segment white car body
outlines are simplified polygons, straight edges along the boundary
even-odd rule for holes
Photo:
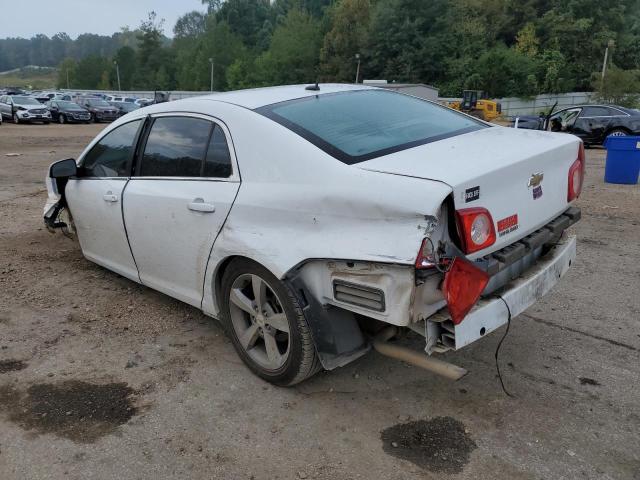
[[[321,85],[319,93],[299,85],[225,93],[155,105],[132,112],[111,124],[80,154],[78,165],[104,135],[137,118],[187,115],[212,120],[224,130],[232,161],[232,175],[223,179],[158,178],[136,176],[87,180],[70,177],[64,192],[85,258],[134,280],[199,308],[212,317],[220,317],[219,278],[231,258],[244,257],[257,262],[296,291],[303,291],[308,307],[304,312],[316,336],[325,320],[334,338],[313,338],[324,368],[331,369],[345,364],[366,352],[369,344],[357,330],[356,314],[425,335],[427,354],[460,348],[505,324],[553,287],[575,257],[575,239],[562,232],[579,217],[567,199],[567,175],[579,152],[580,141],[573,136],[492,126],[394,152],[351,165],[341,162],[297,133],[253,110],[293,99],[377,89],[363,86]],[[530,237],[558,218],[564,219],[553,247],[541,259],[541,245],[532,245],[527,254],[494,273],[491,280],[503,287],[500,297],[492,294],[482,298],[460,324],[452,325],[441,288],[442,276],[437,273],[419,281],[415,261],[423,239],[453,243],[450,234],[452,210],[481,206],[490,212],[498,230],[498,221],[517,215],[516,224],[498,234],[493,245],[465,257],[479,266],[494,253]],[[337,285],[352,285],[381,295],[382,304],[373,308],[365,301],[338,294]],[[44,213],[49,219],[60,196],[55,179],[47,178],[50,197]],[[535,174],[544,187],[542,197],[532,198],[530,180]],[[341,324],[319,314],[318,306],[339,313]],[[207,213],[190,210],[195,202],[216,209]],[[345,345],[327,348],[327,342],[341,343],[340,335],[346,336]],[[468,203],[468,189],[478,189],[478,196]],[[570,222],[563,216],[570,209]]]

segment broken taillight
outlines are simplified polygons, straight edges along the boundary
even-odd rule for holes
[[[459,234],[462,241],[462,248],[465,253],[469,254],[488,247],[495,243],[496,237],[493,220],[489,211],[484,208],[469,208],[456,211]]]
[[[570,202],[579,197],[583,185],[585,170],[585,158],[584,145],[581,141],[579,148],[578,157],[569,169],[568,178],[568,186],[567,201]]]
[[[416,259],[415,266],[416,269],[427,269],[435,267],[435,261],[432,242],[430,238],[425,237],[422,242],[421,246]]]
[[[451,318],[454,324],[459,324],[475,304],[489,281],[489,275],[461,257],[455,257],[450,267],[445,276],[442,288],[448,307]]]

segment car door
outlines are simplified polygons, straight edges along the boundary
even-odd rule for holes
[[[582,108],[570,108],[568,109],[562,110],[551,116],[548,124],[547,129],[551,131],[569,133],[575,134],[579,136],[574,127],[578,117],[581,112]]]
[[[51,113],[52,119],[52,120],[57,121],[59,117],[60,113],[59,110],[59,106],[57,102],[55,101],[50,101],[49,104],[49,109]]]
[[[10,103],[9,96],[4,96],[0,97],[0,113],[4,118],[11,119],[12,117],[12,111]]]
[[[607,131],[612,120],[611,112],[608,108],[600,106],[587,106],[582,109],[574,127],[576,134],[582,138],[587,143],[596,142],[600,142],[604,137],[605,132]]]
[[[139,281],[138,272],[128,243],[122,215],[122,195],[129,179],[136,142],[144,120],[138,119],[122,125],[112,130],[100,139],[80,160],[80,166],[77,177],[70,178],[65,188],[65,195],[83,253],[90,260],[135,281]]]
[[[205,116],[181,114],[163,114],[155,116],[149,129],[143,151],[136,166],[136,173],[128,184],[124,197],[124,218],[132,250],[142,283],[194,306],[201,307],[206,266],[214,242],[225,221],[239,188],[240,179],[228,132],[223,124]]]

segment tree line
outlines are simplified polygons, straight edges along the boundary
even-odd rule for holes
[[[484,90],[492,97],[518,96],[601,89],[600,72],[605,49],[612,41],[610,50],[612,83],[624,85],[625,89],[640,90],[640,0],[446,0],[203,0],[207,12],[190,12],[181,17],[173,28],[173,41],[167,41],[162,20],[151,13],[136,31],[124,31],[114,35],[103,47],[92,47],[92,53],[82,54],[80,44],[66,51],[59,67],[59,87],[117,89],[119,72],[121,89],[210,90],[213,68],[213,89],[217,91],[260,86],[321,81],[353,82],[360,61],[360,82],[363,78],[436,85],[442,96],[459,96],[464,88]],[[9,58],[6,46],[0,40],[0,67]],[[54,62],[59,50],[51,47],[47,61]],[[64,39],[62,34],[49,40],[58,44]],[[38,36],[30,41],[40,44],[43,39]]]

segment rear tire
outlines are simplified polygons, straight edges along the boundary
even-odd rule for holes
[[[615,136],[619,137],[624,136],[628,136],[629,134],[629,132],[625,130],[620,128],[616,128],[616,129],[611,130],[607,136]]]
[[[281,386],[292,386],[310,377],[319,371],[321,366],[304,314],[294,295],[287,286],[264,267],[248,259],[236,259],[228,266],[222,279],[221,288],[221,317],[222,323],[239,356],[254,374],[271,383]]]

